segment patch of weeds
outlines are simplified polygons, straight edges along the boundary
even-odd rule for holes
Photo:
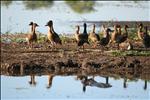
[[[116,50],[118,51],[113,51],[110,53],[114,56],[150,56],[150,51],[137,51],[133,50],[127,51],[122,51]]]

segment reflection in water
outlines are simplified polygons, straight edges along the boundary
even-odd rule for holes
[[[24,99],[36,99],[37,97],[42,99],[55,98],[65,98],[70,95],[70,98],[78,97],[79,98],[89,98],[87,97],[94,98],[113,98],[118,99],[123,98],[135,100],[139,99],[139,100],[143,99],[147,99],[149,95],[149,90],[148,86],[149,84],[148,80],[144,81],[142,80],[131,82],[131,80],[127,78],[123,80],[126,85],[126,79],[129,80],[127,84],[132,86],[126,87],[129,89],[124,89],[122,83],[122,79],[115,80],[109,76],[110,77],[105,77],[105,78],[104,82],[98,82],[98,80],[103,80],[104,77],[101,77],[101,75],[99,75],[94,77],[82,75],[81,74],[76,76],[80,81],[75,81],[73,76],[70,77],[70,75],[67,77],[63,75],[57,75],[53,73],[49,73],[48,75],[40,77],[35,74],[31,73],[33,74],[30,74],[30,77],[17,77],[3,76],[3,74],[1,78],[2,82],[1,88],[2,86],[2,99],[6,99],[10,98],[15,99],[19,98]],[[31,78],[29,82],[30,86],[25,86],[28,84],[26,84],[29,78]],[[36,91],[34,93],[35,95],[32,94],[32,91]],[[50,89],[50,92],[47,91],[47,89]],[[33,86],[37,86],[36,87],[33,88]],[[88,91],[85,90],[88,88]],[[36,83],[40,84],[36,85]],[[45,87],[45,83],[47,84]],[[24,88],[28,88],[28,90],[26,89]],[[114,90],[116,91],[118,92],[114,92]],[[102,75],[103,76],[105,76],[106,75]],[[61,91],[58,90],[62,89],[61,90]],[[101,93],[101,95],[98,94]],[[61,81],[61,86],[60,84]],[[84,93],[81,92],[83,91]]]
[[[26,9],[32,9],[33,10],[43,8],[47,8],[52,6],[53,5],[53,1],[35,1],[37,2],[33,1],[23,1],[24,6],[25,4]]]
[[[106,81],[105,83],[99,82],[98,83],[95,79],[94,81],[94,77],[90,78],[87,77],[89,76],[79,75],[78,75],[76,79],[81,81],[81,82],[83,85],[83,92],[87,91],[86,90],[86,87],[89,86],[93,87],[94,85],[94,87],[103,88],[109,88],[113,86],[109,83],[109,77],[105,77]],[[48,83],[46,88],[48,89],[52,87],[52,82],[55,75],[53,74],[49,74],[48,77]],[[33,73],[32,75],[31,73],[30,78],[29,84],[32,86],[36,86],[36,82],[37,83],[35,79],[35,75]],[[127,88],[127,81],[128,79],[127,78],[123,78],[123,88]],[[147,90],[147,80],[145,80],[144,83],[144,88],[142,89]]]
[[[35,76],[36,75],[32,74],[31,73],[30,78],[29,84],[33,86],[36,86]]]
[[[144,85],[144,90],[147,90],[147,80],[145,80]]]
[[[53,74],[49,74],[48,77],[48,84],[47,89],[51,88],[54,75]]]
[[[11,3],[12,5],[12,0],[7,0],[9,1],[5,0],[7,1],[1,1],[1,5],[4,6],[6,6],[8,9],[8,5],[9,7]]]
[[[77,76],[77,79],[81,80],[81,82],[83,85],[83,92],[87,91],[86,90],[86,87],[89,86],[94,86],[100,88],[109,88],[113,86],[109,84],[109,79],[110,78],[106,77],[106,83],[98,82],[93,79],[95,78],[89,78],[89,80],[87,76]]]
[[[87,13],[93,11],[94,11],[94,7],[95,3],[94,1],[66,1],[66,2],[72,9],[74,11],[78,13]]]
[[[127,78],[124,78],[123,87],[126,88],[127,88]]]

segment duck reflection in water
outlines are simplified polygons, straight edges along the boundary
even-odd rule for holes
[[[126,88],[127,88],[127,78],[124,78],[123,87]]]
[[[147,80],[145,80],[144,85],[144,90],[147,90]]]
[[[52,82],[54,75],[53,74],[49,74],[48,77],[48,82],[47,89],[51,88],[52,84]]]
[[[83,85],[83,92],[87,91],[86,90],[86,86],[92,86],[90,87],[94,86],[100,88],[109,88],[113,86],[108,83],[109,79],[110,78],[106,77],[106,83],[103,83],[95,81],[94,78],[89,78],[89,80],[87,76],[77,76],[77,79],[81,80],[81,82]]]
[[[32,86],[36,86],[35,76],[36,75],[32,74],[31,73],[30,78],[29,84]]]

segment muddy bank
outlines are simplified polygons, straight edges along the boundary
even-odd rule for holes
[[[112,75],[116,74],[122,76],[122,77],[126,76],[129,78],[135,77],[134,78],[150,79],[150,58],[148,55],[147,57],[141,56],[119,56],[117,57],[109,55],[107,51],[102,51],[98,49],[94,49],[76,50],[63,49],[59,48],[53,49],[41,49],[37,48],[31,49],[17,49],[19,48],[13,49],[9,49],[3,48],[1,51],[1,75],[29,75],[32,73],[39,75],[41,75],[51,73],[58,75],[62,74],[65,75],[84,74],[88,75],[92,75],[107,74]]]

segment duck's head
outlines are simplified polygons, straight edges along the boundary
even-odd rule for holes
[[[123,26],[126,28],[129,28],[129,26],[127,25]]]
[[[120,25],[119,24],[115,24],[114,27],[114,29],[117,29]]]
[[[106,28],[106,33],[112,32],[113,31],[109,28]]]
[[[30,22],[29,25],[32,26],[33,24],[33,22]]]
[[[36,27],[40,26],[36,23],[33,23],[34,28],[35,27]]]
[[[107,28],[107,31],[109,32],[113,31],[109,28]]]
[[[39,25],[36,23],[30,22],[30,24],[29,25],[34,27],[38,27]]]
[[[74,26],[77,28],[80,28],[80,26],[78,25]]]
[[[52,26],[53,25],[53,21],[51,20],[48,22],[47,23],[45,26]]]
[[[95,23],[94,25],[93,23],[93,27],[96,27]]]
[[[139,28],[143,28],[143,24],[141,22],[138,26]]]

